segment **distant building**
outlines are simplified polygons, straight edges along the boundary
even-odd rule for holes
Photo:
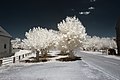
[[[11,45],[11,38],[13,37],[0,26],[0,58],[3,57],[7,57],[12,55],[11,48],[12,50]]]

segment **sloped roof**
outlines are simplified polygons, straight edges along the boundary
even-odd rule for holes
[[[11,35],[0,26],[0,36],[13,37]]]

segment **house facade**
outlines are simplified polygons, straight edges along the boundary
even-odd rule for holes
[[[12,54],[11,49],[12,51],[11,44],[11,38],[13,37],[0,26],[0,58],[5,57],[11,56]]]

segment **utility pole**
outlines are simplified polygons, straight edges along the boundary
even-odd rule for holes
[[[117,53],[119,54],[116,54],[120,56],[120,18],[119,18],[116,25],[116,38],[117,46],[117,50],[118,52]]]

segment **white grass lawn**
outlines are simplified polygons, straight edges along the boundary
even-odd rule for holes
[[[87,64],[81,60],[70,62],[72,61],[68,62],[63,62],[55,61],[56,58],[62,57],[64,56],[54,57],[51,61],[46,62],[32,63],[19,63],[13,64],[6,66],[0,67],[0,80],[114,80],[116,79],[112,78],[108,75],[98,70],[92,66],[91,66]],[[58,51],[54,51],[50,53],[53,54],[54,54],[54,55],[59,53]]]

